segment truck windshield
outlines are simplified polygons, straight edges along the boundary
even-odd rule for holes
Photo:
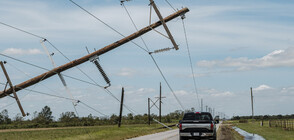
[[[210,114],[206,113],[187,113],[186,115],[185,113],[183,120],[212,120],[212,118]]]

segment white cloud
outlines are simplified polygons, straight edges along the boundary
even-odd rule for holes
[[[235,68],[238,70],[249,70],[258,68],[277,67],[293,67],[294,65],[294,48],[288,48],[285,50],[276,50],[260,58],[250,59],[246,57],[233,58],[229,57],[223,60],[210,60],[212,61],[207,60],[203,60],[198,62],[197,65],[200,67],[209,67],[207,68],[216,67],[228,67]]]
[[[26,49],[16,48],[8,48],[3,51],[1,52],[8,55],[31,55],[42,54],[43,52],[38,49],[28,49],[24,50]]]
[[[133,69],[127,68],[122,68],[119,73],[117,73],[118,76],[122,76],[131,77],[135,75],[136,73],[137,72]]]
[[[234,93],[227,91],[226,92],[214,93],[210,95],[216,97],[221,97],[234,96]]]
[[[261,85],[255,88],[252,89],[256,91],[261,91],[265,90],[272,89],[270,86],[266,85],[262,84],[264,85]]]
[[[179,90],[174,92],[177,96],[181,96],[189,94],[188,93],[188,92],[184,90]]]
[[[138,88],[140,89],[133,90],[129,90],[124,93],[128,94],[140,94],[141,95],[154,93],[156,90],[152,88]]]

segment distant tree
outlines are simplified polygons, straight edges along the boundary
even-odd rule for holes
[[[51,111],[50,107],[46,106],[41,110],[42,111],[38,113],[38,115],[34,120],[38,122],[39,123],[43,123],[48,124],[53,121],[52,111]]]
[[[134,118],[132,113],[128,113],[130,114],[127,114],[127,120],[133,120]]]
[[[11,120],[8,115],[8,110],[4,109],[6,110],[3,110],[0,114],[0,123],[3,124],[10,124],[11,122]]]
[[[19,113],[17,113],[13,120],[16,122],[20,122],[23,121],[23,116]]]
[[[118,123],[118,121],[119,117],[117,115],[113,114],[112,114],[110,118],[111,123],[114,124]]]
[[[74,112],[64,112],[66,113],[62,113],[60,116],[59,121],[62,122],[68,123],[69,122],[73,121],[73,119],[77,117]]]
[[[278,119],[282,119],[284,117],[280,114],[278,115],[277,116]]]

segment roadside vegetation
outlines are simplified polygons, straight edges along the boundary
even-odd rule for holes
[[[294,130],[287,127],[286,126],[293,126],[294,124],[290,123],[289,123],[284,127],[281,127],[277,125],[273,125],[273,123],[272,122],[270,126],[270,122],[277,121],[282,122],[281,126],[285,125],[282,123],[286,122],[294,122],[294,119],[291,117],[294,117],[294,115],[284,115],[286,116],[278,115],[274,115],[276,116],[271,116],[264,118],[266,117],[260,117],[256,119],[247,119],[240,117],[240,119],[238,120],[236,119],[232,121],[227,121],[227,123],[231,124],[250,133],[257,134],[263,137],[267,140],[282,140],[280,139],[287,140],[294,140]],[[262,123],[263,121],[263,125]]]
[[[96,139],[103,140],[112,140],[125,139],[139,136],[168,130],[169,129],[157,129],[158,127],[162,127],[158,124],[153,124],[149,126],[147,125],[139,124],[137,125],[124,125],[119,128],[115,125],[99,126],[77,127],[58,128],[54,129],[42,130],[35,129],[29,130],[16,131],[6,132],[1,132],[1,129],[0,132],[0,139],[3,140],[17,140],[21,139],[32,140],[47,140],[51,139],[62,140],[98,140]]]

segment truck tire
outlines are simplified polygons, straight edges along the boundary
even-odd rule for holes
[[[185,138],[180,136],[179,139],[180,140],[187,140]]]
[[[216,140],[217,139],[217,135],[214,135],[213,138],[213,140]]]

